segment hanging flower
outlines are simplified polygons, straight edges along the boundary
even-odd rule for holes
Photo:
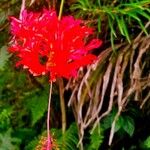
[[[48,144],[47,137],[43,136],[41,136],[39,141],[35,149],[36,150],[54,150],[52,149],[57,150],[59,150],[58,145],[55,138],[52,136],[51,137],[51,143],[49,147],[46,146],[48,145],[47,142]]]
[[[100,46],[102,42],[98,39],[94,39],[87,43],[87,38],[93,33],[93,29],[88,27],[84,25],[82,20],[75,19],[71,16],[66,16],[59,20],[57,16],[55,11],[51,10],[44,10],[41,12],[29,12],[25,9],[22,14],[22,19],[18,19],[14,17],[11,17],[11,33],[13,36],[9,50],[17,55],[19,58],[17,65],[21,65],[26,68],[35,76],[42,75],[50,73],[50,81],[54,80],[58,77],[63,77],[67,78],[71,77],[75,77],[79,68],[86,65],[91,64],[96,58],[96,56],[90,53],[91,50]]]

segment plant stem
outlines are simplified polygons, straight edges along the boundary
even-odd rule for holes
[[[61,0],[60,8],[59,13],[58,19],[60,20],[62,15],[63,8],[65,0]]]
[[[52,88],[52,80],[50,83],[49,99],[48,102],[48,106],[47,119],[47,150],[51,150],[51,145],[50,132],[50,108],[51,102]]]
[[[59,87],[60,99],[61,112],[62,116],[62,131],[63,135],[66,129],[66,110],[65,106],[64,93],[64,85],[63,80],[64,79],[60,78],[58,80]],[[60,8],[59,13],[58,19],[60,20],[61,18],[63,9],[64,3],[65,0],[61,0]]]
[[[59,86],[60,100],[61,111],[62,117],[62,131],[63,135],[66,129],[66,110],[65,106],[64,93],[64,86],[63,79],[61,78],[59,78],[58,81]]]

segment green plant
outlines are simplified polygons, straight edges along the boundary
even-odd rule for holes
[[[146,22],[150,20],[150,11],[149,7],[150,3],[149,0],[128,1],[117,1],[119,0],[113,1],[106,1],[108,2],[101,0],[94,1],[86,0],[79,0],[74,4],[70,7],[72,11],[76,11],[78,16],[82,16],[83,17],[87,16],[87,18],[92,18],[92,20],[88,21],[92,23],[90,24],[97,24],[97,28],[99,32],[108,31],[110,36],[109,36],[113,49],[115,48],[114,46],[114,42],[119,39],[121,40],[123,38],[120,39],[120,35],[126,38],[129,43],[131,43],[131,40],[130,33],[135,30],[138,30],[139,27],[147,36],[149,34],[148,33],[144,25],[145,23]],[[137,24],[134,27],[133,24]]]
[[[101,128],[100,124],[94,129],[95,130],[91,132],[89,138],[90,139],[90,143],[88,144],[86,149],[89,150],[98,150],[103,142],[104,141],[104,137],[103,128]]]
[[[6,63],[9,59],[11,55],[8,53],[7,48],[6,46],[3,46],[0,51],[0,70],[3,70]]]
[[[32,126],[36,124],[34,123],[38,123],[36,122],[43,117],[47,110],[47,105],[48,93],[47,89],[42,90],[42,91],[37,89],[37,90],[31,93],[27,93],[27,95],[25,97],[24,104],[25,102],[25,107],[32,112],[31,113],[32,119],[31,117],[32,122]]]
[[[78,139],[78,133],[76,123],[72,123],[69,128],[68,128],[64,134],[62,134],[61,130],[53,129],[52,129],[51,133],[52,131],[52,136],[53,134],[55,139],[56,137],[56,143],[58,144],[58,148],[60,148],[62,150],[74,150],[78,149],[77,146],[79,140]]]
[[[131,138],[134,132],[135,128],[135,126],[134,119],[129,116],[125,115],[122,114],[122,115],[118,117],[118,120],[116,120],[115,130],[114,133],[116,133],[120,130],[122,130],[127,133]],[[115,109],[113,109],[111,113],[105,118],[102,120],[102,126],[104,130],[110,129],[114,119],[117,113],[117,110]]]
[[[142,144],[141,145],[143,146],[140,146],[144,149],[149,149],[150,147],[150,136],[148,136],[145,141],[144,140]]]
[[[13,137],[11,135],[12,130],[10,129],[8,130],[4,133],[0,133],[0,150],[19,150],[18,145],[19,143],[20,145],[20,139]]]

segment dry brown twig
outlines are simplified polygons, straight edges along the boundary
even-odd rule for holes
[[[115,131],[115,126],[118,119],[122,111],[127,105],[130,100],[131,95],[137,95],[143,96],[139,94],[145,89],[150,87],[150,83],[149,82],[150,76],[142,76],[142,72],[144,71],[146,65],[141,61],[150,47],[150,36],[144,36],[142,31],[135,39],[131,44],[125,43],[119,44],[121,45],[116,46],[117,51],[116,55],[112,55],[112,48],[108,48],[101,53],[97,62],[89,67],[85,76],[83,76],[82,80],[75,85],[71,96],[68,105],[72,106],[75,114],[79,129],[80,134],[79,136],[80,140],[79,143],[83,149],[83,145],[82,141],[84,136],[84,130],[91,125],[93,126],[92,131],[99,124],[101,120],[109,114],[116,103],[118,104],[118,111],[116,114],[112,123],[110,135],[109,140],[109,145],[111,145]],[[150,97],[150,93],[144,96],[141,106],[141,109],[146,102],[147,102]],[[127,75],[129,75],[129,77],[126,84],[124,80]],[[109,94],[109,98],[108,105],[105,101],[107,96],[107,99]],[[150,22],[145,25],[146,29],[150,26]],[[103,110],[104,104],[106,111]],[[128,74],[125,73],[128,72]]]

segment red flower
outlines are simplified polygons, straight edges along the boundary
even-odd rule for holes
[[[77,72],[80,67],[90,64],[96,59],[96,56],[89,53],[92,49],[99,47],[101,44],[101,40],[97,39],[94,39],[87,43],[87,37],[93,33],[93,29],[85,26],[81,20],[77,20],[70,16],[63,17],[60,21],[58,19],[55,11],[51,10],[43,10],[43,12],[29,12],[26,10],[24,10],[22,19],[20,20],[14,17],[11,17],[11,34],[14,36],[11,42],[10,51],[17,54],[20,59],[17,65],[22,65],[26,68],[28,68],[30,72],[34,75],[40,75],[50,73],[50,80],[54,80],[58,77],[63,77],[68,78],[77,75]]]

